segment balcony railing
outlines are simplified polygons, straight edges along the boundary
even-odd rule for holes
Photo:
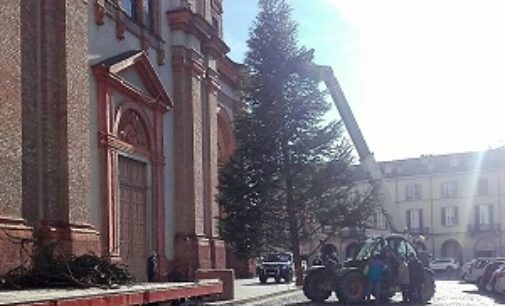
[[[410,234],[417,235],[425,235],[430,233],[430,228],[428,227],[422,227],[420,228],[409,228],[408,231]]]
[[[468,232],[472,233],[489,232],[494,232],[502,230],[500,224],[471,224],[469,225],[468,226]]]

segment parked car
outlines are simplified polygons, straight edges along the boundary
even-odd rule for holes
[[[505,293],[505,264],[501,266],[493,273],[492,278],[490,282],[490,286],[492,290],[496,292],[501,294]]]
[[[477,263],[478,259],[475,258],[463,264],[462,268],[461,266],[460,276],[462,280],[467,281],[467,278],[473,265],[476,263]]]
[[[500,290],[498,286],[497,288],[498,283],[500,280],[498,279],[505,277],[505,264],[502,264],[494,271],[488,284],[487,285],[486,290],[491,291],[495,291],[500,293],[503,292],[503,286],[501,292]],[[503,283],[504,285],[505,283],[505,278]]]
[[[482,276],[485,268],[491,261],[490,259],[477,259],[477,261],[472,265],[471,266],[468,274],[466,278],[467,281],[471,283],[477,283],[478,281]]]
[[[491,280],[493,274],[503,263],[504,262],[496,261],[492,261],[485,266],[484,271],[482,275],[478,280],[476,284],[480,292],[481,291],[486,291],[487,287]]]
[[[435,271],[441,271],[452,272],[459,269],[460,265],[458,261],[456,259],[452,258],[441,258],[439,259],[433,260],[430,264],[430,269],[434,270]]]
[[[269,277],[273,277],[277,283],[280,283],[283,279],[286,283],[290,283],[293,279],[293,257],[291,253],[271,253],[262,258],[261,265],[257,267],[257,271],[259,278],[260,282],[263,284],[267,282]]]

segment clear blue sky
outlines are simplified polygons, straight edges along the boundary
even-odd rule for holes
[[[316,50],[316,59],[319,64],[332,65],[371,149],[379,160],[385,160],[415,157],[425,154],[439,154],[479,150],[505,145],[505,17],[505,1],[496,0],[288,0],[294,9],[293,16],[299,24],[299,39],[301,44]],[[229,56],[236,61],[243,60],[249,29],[257,12],[257,0],[224,0],[224,37],[231,49]]]

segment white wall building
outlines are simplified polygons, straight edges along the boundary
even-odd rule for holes
[[[426,239],[424,243],[425,247],[435,257],[453,257],[465,261],[477,256],[500,256],[504,254],[504,246],[502,225],[505,221],[504,201],[505,191],[505,150],[502,148],[478,153],[474,152],[432,156],[384,162],[380,163],[387,188],[394,202],[398,217],[394,221],[397,227],[416,235],[423,235]],[[368,185],[361,168],[357,168],[356,175],[359,186],[363,188]]]

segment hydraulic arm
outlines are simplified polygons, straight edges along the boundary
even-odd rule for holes
[[[360,160],[360,164],[367,175],[370,183],[378,189],[382,211],[385,217],[389,227],[393,233],[399,233],[398,229],[395,225],[394,221],[397,216],[397,210],[384,183],[382,172],[372,153],[371,153],[353,114],[350,108],[346,98],[335,76],[331,67],[327,66],[318,66],[320,70],[321,76],[325,83],[340,115],[345,126],[358,153]]]

